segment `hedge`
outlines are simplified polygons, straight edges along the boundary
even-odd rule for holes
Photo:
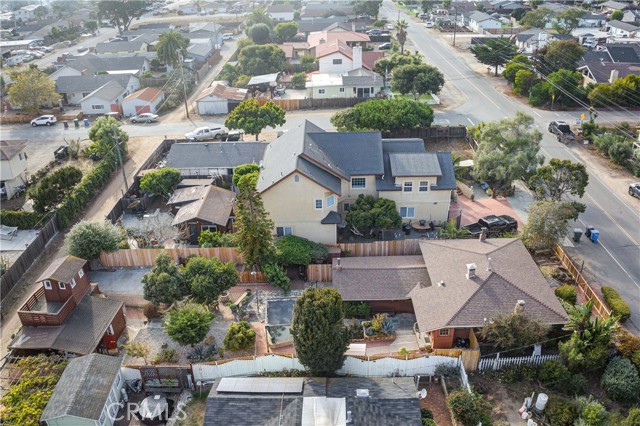
[[[575,305],[577,301],[577,292],[575,286],[569,284],[565,284],[555,289],[555,293],[557,297],[572,305]]]
[[[630,317],[630,309],[628,305],[621,297],[617,291],[611,287],[605,286],[601,288],[604,298],[606,302],[611,308],[614,314],[620,317],[619,321],[622,323],[626,322]]]
[[[4,210],[0,210],[0,223],[5,226],[13,227],[17,227],[22,230],[31,229],[39,229],[47,223],[47,215],[31,211],[27,211],[21,210],[22,211]]]

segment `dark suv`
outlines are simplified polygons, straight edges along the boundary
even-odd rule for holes
[[[572,131],[570,126],[567,122],[563,121],[551,121],[548,127],[548,131],[556,135],[559,141],[563,142],[575,139],[575,135]]]

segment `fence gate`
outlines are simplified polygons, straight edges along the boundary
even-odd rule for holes
[[[145,366],[140,368],[140,373],[142,378],[144,389],[147,391],[178,392],[185,388],[190,389],[193,385],[193,374],[190,367],[163,367]]]

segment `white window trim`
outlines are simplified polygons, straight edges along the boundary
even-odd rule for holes
[[[58,282],[59,288],[61,290],[66,290],[66,284],[62,282]]]
[[[327,207],[331,207],[335,205],[335,197],[336,196],[332,195],[328,197],[327,196],[326,205]]]
[[[84,272],[82,268],[81,268],[78,273],[78,274],[81,279],[84,275]]]
[[[276,235],[278,235],[278,228],[282,229],[282,236],[293,235],[293,228],[290,226],[277,226],[276,229]],[[287,228],[289,231],[289,233],[287,233]]]
[[[340,93],[344,93],[345,92],[345,88],[344,87],[340,87],[339,90]]]
[[[352,177],[350,183],[351,189],[366,189],[366,178],[356,177]],[[362,186],[354,186],[353,184],[355,179],[361,179],[364,181],[364,185]]]
[[[45,280],[44,283],[44,288],[48,290],[51,290],[52,288],[52,284],[50,280]]]
[[[413,192],[413,182],[409,181],[405,181],[403,184],[403,192]]]
[[[314,209],[317,210],[323,210],[323,203],[324,205],[323,199],[319,198],[314,200]],[[320,205],[320,207],[318,207],[318,206],[318,201]]]
[[[76,282],[74,278],[72,278],[70,282],[70,284],[71,288],[75,288],[76,284]]]
[[[448,329],[439,329],[438,332],[438,336],[441,337],[449,337],[450,335],[450,329],[446,328]]]
[[[324,94],[326,93],[325,89],[318,89],[318,94]]]
[[[429,190],[429,182],[427,181],[420,181],[419,184],[419,192],[428,192]],[[422,185],[425,184],[427,185]]]
[[[415,207],[400,207],[400,213],[401,217],[406,219],[415,218]],[[402,209],[405,209],[406,213],[406,215],[404,216],[402,216]],[[413,214],[410,215],[409,212],[411,208],[413,210]]]

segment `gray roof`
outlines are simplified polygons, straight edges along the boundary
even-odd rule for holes
[[[95,90],[82,99],[81,102],[90,98],[95,97],[99,97],[105,100],[110,101],[114,100],[120,96],[123,95],[126,89],[118,81],[112,80]]]
[[[4,161],[10,160],[17,154],[23,151],[27,144],[27,140],[0,140],[0,159]]]
[[[469,19],[474,21],[477,22],[482,22],[488,20],[496,20],[489,15],[483,12],[475,11],[469,15]]]
[[[639,27],[635,25],[624,22],[617,20],[612,20],[614,21],[610,21],[607,25],[610,27],[621,29],[627,31],[632,32],[640,30],[640,27]]]
[[[267,7],[267,13],[271,13],[294,12],[294,7],[290,4],[283,4],[279,5],[275,4]]]
[[[338,212],[336,211],[331,211],[321,220],[321,224],[342,224],[342,218]]]
[[[383,79],[381,75],[372,71],[363,68],[352,70],[342,75],[342,81],[344,86],[375,86],[383,84]]]
[[[613,62],[620,63],[640,64],[640,45],[636,44],[607,44],[606,47],[607,51]]]
[[[456,181],[454,168],[450,152],[437,152],[438,159],[442,175],[438,177],[437,182],[435,186],[431,185],[431,189],[436,190],[448,190],[456,188]]]
[[[306,33],[318,31],[321,31],[332,25],[337,22],[345,23],[350,19],[346,16],[340,16],[332,18],[317,18],[301,20],[296,21],[299,26],[299,32]],[[349,25],[349,30],[351,29]]]
[[[199,182],[198,184],[182,188],[176,189],[172,194],[166,204],[169,205],[177,205],[195,201],[199,199],[208,191],[207,187],[204,182]]]
[[[234,168],[240,165],[250,163],[259,163],[263,158],[265,150],[269,144],[261,142],[239,142],[235,143],[227,142],[199,142],[195,143],[176,143],[171,146],[167,159],[167,167],[182,169],[215,168]]]
[[[172,24],[170,23],[149,23],[145,24],[137,25],[136,30],[157,30],[159,29],[168,31],[172,29]]]
[[[119,55],[100,55],[89,54],[81,56],[74,57],[70,60],[65,61],[65,65],[81,71],[86,75],[94,74],[101,71],[113,71],[134,70],[139,71],[148,60],[147,58],[141,55],[139,56],[135,55],[131,56]]]
[[[35,282],[39,282],[48,279],[52,279],[58,281],[58,282],[69,283],[71,280],[87,262],[87,260],[70,255],[54,260],[46,270],[41,275]]]
[[[95,48],[96,53],[113,52],[140,51],[145,44],[149,44],[155,41],[157,41],[159,36],[156,34],[143,34],[131,41],[114,41],[110,42],[98,43]]]
[[[618,78],[623,78],[631,74],[640,75],[640,64],[617,63],[593,61],[585,62],[576,69],[579,71],[586,69],[597,83],[607,83],[610,79],[612,71],[617,71]]]
[[[235,198],[235,194],[231,191],[212,185],[205,188],[200,198],[181,207],[178,211],[171,225],[176,225],[190,221],[198,220],[221,226],[226,226],[233,209]]]
[[[629,4],[625,3],[618,2],[610,0],[603,3],[597,6],[610,8],[612,9],[623,10],[629,7]]]
[[[204,57],[213,51],[213,47],[212,47],[207,43],[196,43],[188,46],[187,50],[188,54],[191,54]]]
[[[71,76],[60,76],[56,81],[56,92],[60,94],[78,92],[91,92],[103,86],[110,81],[116,81],[123,87],[127,87],[128,84],[131,78],[138,78],[129,74],[123,75],[93,75]]]
[[[389,153],[391,171],[394,177],[440,176],[442,176],[442,174],[436,153]]]
[[[315,182],[336,194],[341,196],[341,179],[333,174],[302,157],[298,157],[296,163],[296,170],[310,179]]]
[[[272,73],[274,74],[270,74],[255,76],[251,78],[247,85],[249,86],[254,85],[264,84],[268,84],[272,82],[276,82],[278,78],[279,74],[280,73]]]
[[[55,388],[40,419],[44,421],[67,415],[86,419],[99,420],[102,410],[108,399],[110,390],[121,367],[121,358],[94,353],[73,359],[69,362]]]

